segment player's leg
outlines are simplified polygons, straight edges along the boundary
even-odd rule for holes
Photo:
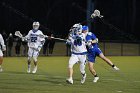
[[[89,70],[93,76],[94,78],[93,82],[97,82],[99,79],[98,75],[97,74],[95,68],[94,70],[94,65],[96,56],[96,52],[94,52],[92,53],[87,55],[88,59],[88,64]]]
[[[33,58],[34,62],[34,67],[32,73],[36,73],[37,69],[37,57],[34,56]]]
[[[68,69],[68,79],[66,79],[66,82],[72,84],[73,84],[73,67],[76,62],[78,62],[78,58],[77,55],[74,55],[72,54],[69,60]]]
[[[100,52],[99,57],[102,59],[108,64],[114,68],[112,69],[119,70],[119,68],[113,64],[111,60],[106,57],[105,57],[103,53],[101,53]]]
[[[28,51],[28,56],[27,65],[28,65],[27,69],[27,73],[30,73],[31,71],[31,62],[32,54],[33,52],[31,48],[29,48]]]
[[[85,65],[86,67],[86,55],[80,55],[78,56],[80,60],[80,71],[82,76],[81,83],[82,84],[85,82],[86,78]]]
[[[3,70],[2,68],[3,56],[0,56],[0,72],[4,71]]]
[[[33,59],[34,63],[34,67],[32,73],[36,73],[37,69],[37,65],[38,61],[37,59],[39,54],[39,52],[34,50]]]
[[[3,70],[2,68],[3,58],[3,54],[1,50],[0,51],[0,72],[4,71]]]
[[[94,78],[93,82],[97,82],[99,78],[94,68],[94,63],[92,62],[88,62],[88,66],[91,73],[94,77]]]

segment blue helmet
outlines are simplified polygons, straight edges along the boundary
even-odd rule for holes
[[[84,25],[83,27],[82,25],[82,31],[88,30],[89,29],[88,26]]]

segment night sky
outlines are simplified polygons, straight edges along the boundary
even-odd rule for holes
[[[32,29],[32,22],[35,21],[39,21],[41,25],[40,29],[46,34],[49,32],[51,32],[62,37],[66,37],[68,33],[70,28],[73,24],[81,22],[86,19],[87,0],[0,0],[0,26],[1,34],[4,30],[8,35],[11,31],[13,34],[16,30],[20,30],[23,33],[28,33],[29,30]],[[140,1],[138,0],[91,0],[94,4],[94,9],[99,9],[104,17],[103,19],[96,18],[93,20],[91,20],[92,27],[91,31],[95,33],[99,39],[104,40],[132,40],[130,41],[140,40],[140,28],[139,24],[140,6],[139,7]]]

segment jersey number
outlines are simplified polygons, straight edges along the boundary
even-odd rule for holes
[[[37,38],[38,37],[31,37],[31,42],[36,42]]]

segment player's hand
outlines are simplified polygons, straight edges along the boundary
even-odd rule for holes
[[[2,51],[6,51],[6,46],[4,46],[6,45],[2,46]]]
[[[65,43],[70,45],[71,44],[71,40],[69,39],[68,39],[65,41],[67,42]]]
[[[21,41],[27,41],[27,38],[25,37],[20,38],[23,40]]]

